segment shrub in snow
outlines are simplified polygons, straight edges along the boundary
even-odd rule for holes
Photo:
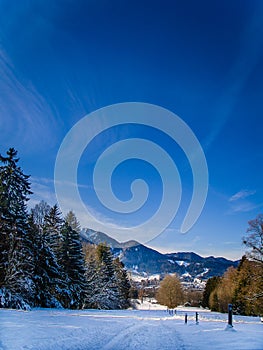
[[[13,294],[8,290],[4,288],[1,288],[0,291],[0,305],[2,308],[6,308],[19,309],[27,311],[31,309],[29,304],[23,300],[23,299],[20,295],[16,294]]]

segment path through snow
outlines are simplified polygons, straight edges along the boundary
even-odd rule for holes
[[[194,312],[188,309],[189,320],[188,324],[184,325],[184,310],[179,311],[176,316],[170,316],[163,310],[133,310],[111,311],[85,310],[86,311],[54,310],[41,309],[27,312],[12,310],[0,310],[0,350],[112,350],[137,350],[160,350],[204,350],[208,349],[221,350],[228,348],[232,350],[263,350],[263,326],[259,318],[245,317],[237,318],[233,331],[225,331],[226,321],[226,315],[216,313],[200,312],[200,324],[196,325],[194,321]]]

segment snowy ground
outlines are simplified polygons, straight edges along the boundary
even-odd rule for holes
[[[162,349],[166,350],[171,349],[189,350],[206,349],[221,350],[225,349],[236,350],[263,350],[263,325],[259,318],[247,317],[234,317],[234,329],[225,331],[227,315],[198,310],[200,317],[200,323],[195,325],[195,309],[177,309],[177,315],[169,315],[161,306],[144,303],[139,310],[108,311],[88,310],[83,311],[55,310],[40,309],[27,312],[11,310],[0,310],[0,350],[33,350],[104,350],[108,349],[117,350],[136,349],[143,350],[147,349],[156,350]],[[186,311],[188,315],[188,324],[184,325],[184,317]]]

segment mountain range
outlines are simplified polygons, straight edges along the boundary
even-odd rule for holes
[[[203,257],[193,252],[184,252],[168,253],[164,254],[157,251],[135,241],[129,241],[121,243],[104,233],[92,230],[93,229],[83,229],[81,235],[83,242],[94,244],[105,243],[110,246],[114,255],[119,257],[124,264],[128,271],[134,274],[145,276],[156,274],[162,275],[170,273],[176,273],[186,281],[189,281],[197,278],[205,280],[211,277],[223,275],[226,270],[231,266],[237,267],[239,261],[234,261],[221,257],[215,257],[211,256],[207,257]]]

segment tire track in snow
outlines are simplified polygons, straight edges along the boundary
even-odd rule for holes
[[[112,338],[102,349],[103,350],[117,349],[116,346],[118,346],[122,340],[128,336],[130,336],[131,332],[132,332],[141,327],[141,325],[137,323],[126,328],[117,335]],[[140,322],[139,320],[138,322]]]
[[[126,328],[118,334],[111,339],[101,350],[126,350],[130,349],[135,350],[135,349],[142,350],[157,350],[162,349],[165,343],[165,350],[186,350],[182,339],[179,333],[174,329],[168,326],[169,321],[161,320],[162,319],[156,320],[139,319],[136,323]]]

